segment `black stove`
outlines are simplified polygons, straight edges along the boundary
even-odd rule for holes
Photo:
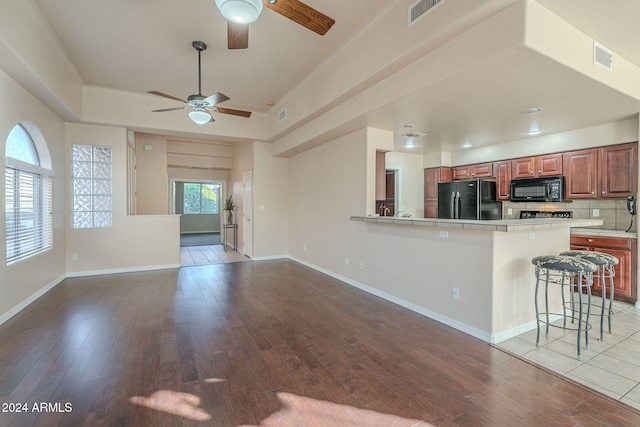
[[[525,210],[521,210],[520,213],[520,219],[546,218],[573,218],[572,211],[541,211]]]

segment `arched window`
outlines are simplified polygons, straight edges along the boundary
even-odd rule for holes
[[[6,256],[7,264],[11,264],[17,261],[44,251],[52,247],[52,172],[43,166],[43,159],[50,163],[49,154],[44,141],[39,131],[31,124],[18,124],[10,131],[5,144],[5,197],[6,231]],[[34,142],[34,136],[41,140]],[[31,133],[27,127],[32,128]]]

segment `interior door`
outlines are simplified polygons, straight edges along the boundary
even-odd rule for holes
[[[251,171],[243,173],[243,204],[242,211],[243,223],[242,221],[243,229],[242,233],[243,239],[243,253],[250,258],[253,256],[252,251],[253,246],[252,241],[253,232],[252,227],[252,175]]]

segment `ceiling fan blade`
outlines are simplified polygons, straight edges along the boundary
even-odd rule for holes
[[[244,49],[248,48],[248,44],[249,28],[248,24],[240,24],[229,21],[227,21],[228,31],[228,49]]]
[[[164,112],[169,111],[184,110],[190,108],[188,107],[177,107],[173,108],[169,108],[163,109],[152,110],[152,112]]]
[[[324,35],[334,24],[335,20],[314,9],[298,0],[278,0],[272,5],[267,1],[263,1],[264,6],[303,26],[320,35]]]
[[[248,118],[250,117],[252,113],[248,111],[245,111],[233,109],[218,107],[217,106],[213,108],[215,112],[232,115]]]
[[[207,103],[211,106],[221,103],[230,99],[230,98],[223,94],[219,92],[217,92],[202,100]]]
[[[184,100],[161,92],[155,91],[150,91],[147,93],[167,98],[178,101],[183,103],[187,103],[188,102]]]

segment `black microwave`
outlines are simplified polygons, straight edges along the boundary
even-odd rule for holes
[[[564,182],[563,176],[551,176],[549,177],[529,178],[512,180],[510,186],[510,198],[512,202],[563,202]]]

